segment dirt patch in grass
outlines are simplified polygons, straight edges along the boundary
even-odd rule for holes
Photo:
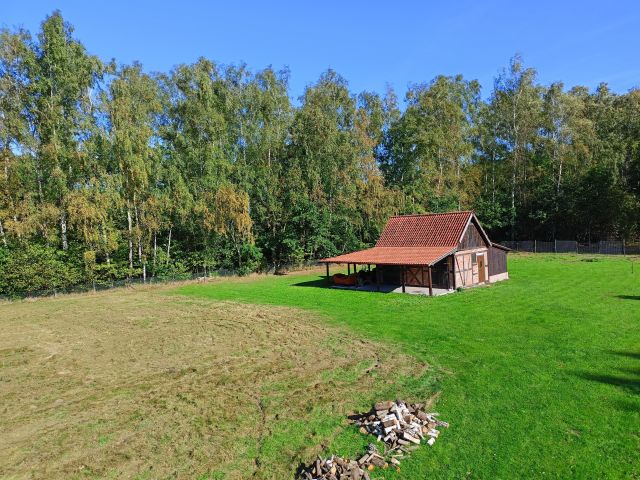
[[[426,365],[379,344],[354,338],[339,329],[328,327],[310,314],[297,309],[236,304],[164,295],[162,288],[160,289],[124,290],[0,305],[0,394],[1,398],[0,477],[26,478],[291,478],[297,465],[330,443],[357,450],[357,439],[342,420],[348,412],[365,407],[377,397],[429,390],[430,374]]]

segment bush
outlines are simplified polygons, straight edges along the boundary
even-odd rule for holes
[[[172,261],[168,263],[163,262],[157,265],[153,272],[156,279],[161,280],[179,280],[190,279],[192,275],[188,267],[183,263],[179,261]]]
[[[130,270],[126,261],[118,261],[112,260],[108,263],[97,263],[94,268],[95,281],[96,285],[108,286],[119,280],[127,278],[133,275],[138,275],[140,272]]]
[[[255,244],[244,243],[240,248],[243,263],[235,268],[239,275],[246,275],[258,270],[263,260],[263,256],[261,251]]]
[[[76,265],[66,252],[60,251],[48,246],[36,245],[11,249],[3,253],[0,262],[0,275],[2,279],[0,286],[0,293],[12,296],[18,296],[51,291],[64,290],[83,281],[83,268]]]

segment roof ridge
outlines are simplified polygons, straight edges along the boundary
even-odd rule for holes
[[[420,213],[408,214],[403,214],[393,215],[389,218],[415,217],[419,217],[430,216],[441,215],[464,214],[474,214],[474,210],[463,210],[459,211],[439,212]]]

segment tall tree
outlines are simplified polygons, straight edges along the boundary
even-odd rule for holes
[[[73,27],[64,21],[60,13],[56,11],[43,22],[36,47],[36,61],[30,74],[33,99],[33,126],[37,141],[37,169],[38,195],[41,203],[53,206],[58,211],[60,240],[63,251],[68,248],[67,196],[78,182],[82,182],[84,154],[82,147],[83,133],[90,119],[91,90],[96,84],[103,68],[97,57],[88,55],[83,45],[72,37]]]
[[[508,69],[503,72],[496,80],[491,100],[491,107],[494,111],[493,117],[496,122],[496,140],[505,146],[507,158],[510,165],[510,222],[511,238],[515,239],[517,226],[518,210],[519,205],[525,205],[528,199],[527,180],[532,157],[541,123],[541,88],[536,83],[536,71],[531,68],[524,68],[521,57],[515,56],[511,61]]]
[[[35,187],[34,139],[31,133],[28,113],[30,98],[29,94],[30,82],[29,76],[35,61],[35,56],[31,47],[31,37],[25,30],[14,33],[3,29],[0,33],[0,156],[2,164],[2,173],[0,177],[0,240],[5,247],[8,243],[7,236],[10,232],[21,236],[25,233],[20,226],[29,221],[24,215],[33,216],[35,212]],[[6,231],[7,222],[14,227]]]
[[[413,86],[407,93],[407,108],[402,116],[391,129],[392,150],[385,169],[389,183],[399,185],[419,205],[428,210],[445,210],[453,208],[460,209],[466,203],[463,169],[470,163],[473,151],[473,140],[479,101],[479,84],[475,81],[465,81],[461,76],[451,77],[438,76],[431,84]]]
[[[108,96],[105,103],[109,116],[111,140],[113,147],[113,154],[117,161],[122,179],[127,225],[128,251],[129,268],[133,270],[134,260],[134,243],[137,248],[138,260],[142,267],[144,276],[146,276],[146,244],[148,240],[143,219],[145,202],[149,195],[149,182],[152,165],[157,157],[157,152],[153,145],[155,120],[161,109],[158,86],[154,79],[143,73],[140,64],[122,67],[110,85]]]

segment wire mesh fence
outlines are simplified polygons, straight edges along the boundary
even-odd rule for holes
[[[0,290],[0,302],[19,298],[33,298],[55,296],[65,294],[95,292],[117,288],[168,284],[176,282],[194,280],[205,281],[213,278],[235,276],[239,275],[237,271],[225,269],[201,269],[180,275],[156,277],[151,275],[145,279],[139,277],[135,277],[79,283],[62,287],[26,291],[11,295],[7,295]],[[271,265],[262,269],[256,273],[274,274],[278,275],[319,266],[316,260],[311,259],[293,264],[281,265],[277,267]]]
[[[499,243],[515,251],[535,253],[564,253],[587,254],[628,255],[636,255],[640,254],[640,242],[635,242],[631,243],[623,241],[601,241],[593,243],[582,243],[571,240],[542,241],[536,240],[523,240],[519,241],[504,241]]]
[[[147,285],[167,284],[178,281],[191,280],[202,278],[200,274],[190,274],[174,277],[149,277],[145,279],[135,277],[122,279],[116,279],[108,281],[90,282],[84,282],[77,284],[60,287],[54,287],[32,291],[26,291],[10,296],[5,295],[0,292],[0,300],[9,300],[15,298],[33,298],[55,296],[63,294],[94,292],[124,287],[131,287]]]

